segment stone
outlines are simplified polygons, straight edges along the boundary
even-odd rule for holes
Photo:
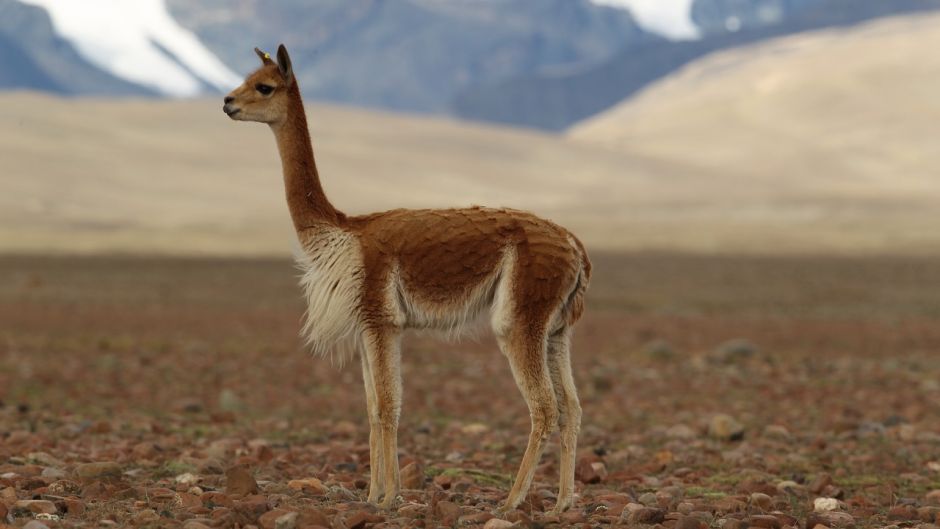
[[[764,428],[763,433],[764,437],[785,441],[791,439],[791,434],[789,430],[785,427],[781,425],[769,425]]]
[[[198,476],[188,472],[175,476],[174,481],[179,484],[189,487],[194,486],[199,480]]]
[[[23,526],[23,529],[49,529],[49,526],[37,520],[31,520]]]
[[[27,460],[32,463],[47,467],[60,468],[65,466],[64,462],[45,452],[32,452],[27,455]]]
[[[423,465],[417,462],[411,462],[401,468],[400,473],[401,485],[403,489],[410,490],[417,490],[424,489],[425,481],[425,475]]]
[[[667,429],[665,433],[668,438],[680,440],[689,440],[697,437],[697,432],[689,426],[682,424],[678,424]]]
[[[750,359],[756,356],[759,350],[753,343],[748,340],[741,338],[727,341],[718,346],[711,357],[719,363],[728,365],[742,362]]]
[[[816,476],[809,486],[808,489],[811,493],[816,494],[822,494],[827,487],[833,483],[832,477],[827,473],[821,473]]]
[[[716,414],[710,420],[708,426],[708,432],[709,436],[715,439],[726,441],[737,441],[743,439],[744,435],[744,427],[732,417],[726,414]]]
[[[486,512],[477,512],[479,513],[466,514],[460,517],[457,522],[457,526],[476,525],[483,524],[493,518],[493,514]]]
[[[674,529],[706,529],[707,525],[699,519],[693,516],[680,515],[676,522]]]
[[[307,478],[303,479],[292,480],[288,482],[288,486],[292,489],[300,491],[306,494],[317,495],[323,495],[329,492],[329,488],[324,485],[320,479],[316,478]]]
[[[813,512],[808,515],[806,521],[806,527],[814,528],[817,525],[822,525],[826,527],[839,529],[853,527],[855,524],[854,518],[847,513],[838,511],[831,511],[829,512]]]
[[[509,529],[514,527],[513,523],[506,520],[501,519],[497,518],[492,518],[484,524],[483,529]]]
[[[46,500],[19,500],[14,504],[15,508],[35,514],[57,514],[57,508],[53,502]]]
[[[297,521],[299,514],[296,512],[289,512],[277,518],[275,521],[274,529],[297,529]]]
[[[259,517],[258,520],[259,525],[264,529],[275,529],[276,523],[280,517],[292,512],[281,508],[277,508],[267,512]]]
[[[462,514],[462,508],[456,503],[448,501],[438,501],[435,507],[435,513],[442,523],[449,526],[453,525],[459,519]]]
[[[654,339],[643,346],[643,354],[654,360],[663,361],[669,361],[674,359],[678,356],[674,347],[668,342],[662,339]]]
[[[45,467],[40,475],[44,478],[48,478],[54,480],[59,480],[64,478],[67,476],[66,472],[59,468],[53,467]]]
[[[832,498],[816,498],[814,501],[814,512],[826,512],[838,510],[840,507],[840,503],[838,499]]]
[[[114,462],[94,462],[77,465],[72,473],[78,478],[84,480],[91,480],[107,478],[116,478],[121,476],[121,466]]]
[[[643,507],[635,510],[624,510],[621,519],[629,525],[649,525],[661,523],[665,520],[665,511],[659,508],[647,507]]]
[[[748,522],[751,527],[759,527],[765,529],[781,529],[781,525],[779,521],[775,516],[767,515],[753,515],[748,518]]]
[[[934,505],[940,505],[940,489],[936,489],[938,490],[933,490],[929,492],[925,495],[925,500],[927,504]]]
[[[384,517],[380,515],[361,510],[353,513],[345,518],[345,526],[349,529],[364,529],[369,524],[374,524],[384,522]]]
[[[195,520],[189,520],[183,524],[183,529],[211,529],[210,526]]]
[[[916,509],[909,505],[897,505],[888,510],[887,517],[889,521],[903,521],[912,520],[919,517],[918,516]]]
[[[231,496],[243,496],[257,493],[259,489],[256,481],[246,467],[238,465],[231,468],[226,472],[226,478],[225,493]]]
[[[593,484],[601,482],[603,478],[593,465],[596,461],[582,457],[576,464],[575,471],[575,478],[579,481],[585,484]]]
[[[760,492],[755,492],[750,495],[749,500],[751,504],[756,506],[765,511],[771,510],[773,506],[773,502],[772,498],[768,495]]]

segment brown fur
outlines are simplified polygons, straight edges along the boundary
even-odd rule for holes
[[[362,367],[369,407],[371,476],[369,500],[376,501],[385,493],[384,506],[392,506],[398,493],[397,430],[401,403],[400,336],[403,329],[428,327],[456,331],[466,326],[466,320],[490,308],[494,331],[530,410],[533,429],[518,474],[503,509],[512,509],[524,498],[548,435],[558,425],[561,431],[561,481],[556,511],[572,506],[574,461],[581,412],[570,368],[570,329],[583,312],[583,299],[592,268],[581,242],[564,228],[523,211],[479,207],[436,210],[396,210],[349,218],[331,205],[323,191],[314,159],[301,97],[285,48],[279,47],[277,63],[258,50],[263,65],[226,98],[225,112],[235,119],[269,123],[275,135],[282,162],[288,207],[300,241],[313,258],[329,250],[334,239],[323,234],[344,233],[359,241],[349,275],[359,280],[353,313],[342,316],[354,321],[360,335]],[[259,83],[274,88],[270,94],[259,93]],[[339,256],[326,266],[338,266]]]

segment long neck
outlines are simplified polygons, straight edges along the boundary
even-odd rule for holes
[[[337,224],[342,215],[331,205],[322,188],[314,157],[304,109],[296,81],[289,89],[289,101],[285,121],[270,125],[275,135],[281,160],[288,206],[295,229],[299,232],[310,227],[321,226],[325,223]]]

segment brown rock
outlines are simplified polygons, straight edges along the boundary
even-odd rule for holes
[[[435,513],[444,525],[453,525],[460,517],[462,513],[462,509],[458,504],[448,501],[439,501],[435,507]]]
[[[599,483],[606,475],[606,470],[604,470],[604,477],[594,465],[595,461],[583,458],[578,460],[575,469],[575,479],[586,484],[590,484]]]
[[[300,525],[304,527],[316,525],[327,527],[331,526],[330,518],[320,509],[312,507],[306,509],[301,512],[299,521]]]
[[[493,518],[494,518],[493,514],[486,512],[480,512],[476,513],[468,514],[461,516],[458,520],[458,526],[471,525],[476,525],[483,524]]]
[[[833,483],[832,477],[827,473],[820,473],[811,483],[809,487],[809,491],[814,494],[818,495],[822,493],[827,487]]]
[[[775,516],[767,515],[753,515],[748,518],[749,526],[760,527],[766,529],[781,529],[781,523]]]
[[[37,520],[31,520],[23,526],[23,529],[49,529],[49,526]]]
[[[688,516],[680,515],[677,519],[674,529],[706,529],[707,525],[699,519],[693,516]]]
[[[275,529],[277,519],[286,514],[293,512],[281,508],[277,508],[263,514],[258,518],[258,522],[263,529]]]
[[[926,503],[933,505],[940,505],[940,489],[936,489],[938,490],[933,490],[927,493],[925,496]]]
[[[57,508],[53,502],[46,500],[20,500],[15,503],[15,509],[26,511],[33,514],[57,514]]]
[[[231,468],[226,472],[226,483],[225,490],[228,495],[233,496],[243,496],[257,493],[259,489],[256,481],[246,467],[238,465]]]
[[[843,528],[854,527],[855,523],[854,518],[846,512],[832,511],[830,512],[816,512],[808,514],[805,526],[807,528],[813,528],[817,525],[821,525],[830,528]]]
[[[262,495],[250,495],[234,503],[234,510],[243,515],[248,519],[253,521],[258,519],[262,515],[269,510],[269,506],[266,497]]]
[[[924,506],[917,509],[918,518],[922,521],[930,523],[936,523],[940,514],[940,507],[932,506]]]
[[[189,520],[183,524],[183,529],[211,529],[210,526],[195,520]]]
[[[119,478],[121,474],[121,466],[114,462],[95,462],[91,463],[87,463],[76,466],[73,472],[76,477],[83,480],[90,480],[110,478]]]
[[[307,478],[303,479],[292,480],[288,482],[288,486],[292,489],[301,491],[306,494],[317,495],[323,495],[330,491],[328,487],[323,484],[322,481],[316,478]]]
[[[747,508],[747,503],[739,499],[732,496],[725,496],[715,501],[713,505],[715,511],[724,514],[731,513],[744,512]]]
[[[289,512],[275,519],[275,529],[297,529],[297,522],[299,515],[297,512]]]
[[[665,516],[665,511],[659,508],[645,507],[629,511],[625,510],[621,519],[629,525],[650,525],[664,522]]]
[[[372,513],[362,510],[360,510],[349,515],[344,519],[347,529],[364,529],[367,525],[372,524],[380,523],[385,520],[384,516]]]
[[[425,475],[423,465],[417,462],[411,462],[403,467],[400,472],[401,480],[402,489],[423,489],[425,482]]]
[[[889,509],[887,516],[890,521],[903,521],[912,520],[918,517],[917,511],[911,505],[898,505]]]
[[[752,505],[756,506],[765,511],[771,510],[773,506],[773,502],[772,498],[768,495],[760,492],[755,492],[750,495],[749,500]]]
[[[492,518],[487,521],[483,527],[483,529],[511,529],[514,525],[513,523],[506,520],[501,519],[497,518]]]
[[[80,517],[85,511],[85,503],[77,499],[72,498],[68,498],[64,500],[66,508],[67,514],[71,517]]]

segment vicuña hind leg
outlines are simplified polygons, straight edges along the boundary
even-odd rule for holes
[[[384,481],[381,476],[384,470],[382,451],[382,432],[377,408],[375,387],[372,372],[370,367],[367,353],[363,351],[360,356],[362,365],[363,379],[366,395],[370,433],[369,439],[370,449],[370,481],[368,497],[368,502],[377,503],[384,492]]]
[[[402,387],[400,365],[400,340],[398,335],[389,331],[371,332],[365,340],[365,353],[368,357],[368,363],[374,385],[376,410],[381,445],[379,458],[382,465],[380,481],[384,484],[385,497],[380,505],[384,508],[391,508],[395,503],[400,490],[400,480],[397,447],[397,433],[402,397]]]
[[[575,386],[570,363],[570,330],[564,329],[550,336],[548,342],[547,360],[558,407],[559,417],[560,443],[560,481],[557,502],[552,512],[556,514],[563,512],[572,506],[574,495],[574,475],[578,434],[580,429],[581,409]]]
[[[505,512],[513,509],[524,499],[533,479],[535,468],[541,456],[546,440],[557,424],[558,412],[546,359],[545,337],[540,333],[523,332],[519,333],[514,332],[508,339],[500,339],[500,345],[509,360],[515,380],[529,408],[531,420],[531,430],[527,446],[515,480],[504,505],[498,511]]]

